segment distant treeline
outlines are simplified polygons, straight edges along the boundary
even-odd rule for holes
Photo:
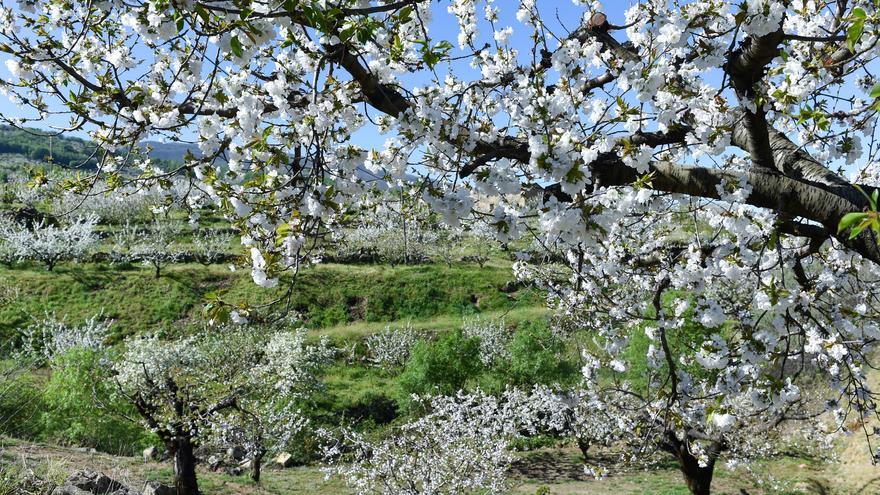
[[[0,126],[0,153],[7,154],[16,154],[24,156],[34,161],[49,162],[64,166],[84,166],[88,168],[94,168],[96,161],[89,158],[93,149],[87,141],[78,138],[66,137],[47,137],[39,135],[40,131],[36,130],[27,131],[8,126]]]
[[[46,137],[44,132],[37,129],[30,129],[24,130],[0,124],[0,154],[11,154],[20,155],[32,161],[50,163],[65,167],[79,167],[93,170],[97,164],[98,155],[92,156],[95,148],[93,144],[86,140],[73,137],[62,136]],[[179,164],[182,160],[173,160],[152,158],[152,162],[160,167],[164,168]]]

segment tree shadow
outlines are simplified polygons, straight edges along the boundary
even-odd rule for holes
[[[545,483],[556,483],[570,481],[590,481],[596,479],[584,472],[584,463],[574,460],[571,455],[564,452],[552,451],[531,452],[526,458],[516,460],[511,467],[511,473],[515,475]],[[607,465],[614,460],[609,456],[600,454],[590,458],[590,465]]]
[[[87,269],[77,266],[65,267],[62,271],[56,268],[56,272],[69,276],[77,283],[91,290],[97,290],[104,289],[113,284],[113,272],[96,271],[91,269]]]
[[[854,495],[858,495],[870,493],[876,493],[880,492],[880,484],[880,475],[870,480],[866,483],[857,491],[856,491]],[[874,484],[874,491],[868,491],[868,489],[872,487]],[[829,492],[820,492],[823,493],[831,493]]]

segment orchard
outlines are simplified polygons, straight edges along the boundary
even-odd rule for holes
[[[211,445],[245,445],[257,482],[262,459],[304,435],[322,448],[327,476],[343,479],[354,493],[509,493],[516,447],[535,437],[575,440],[590,475],[601,478],[609,469],[588,463],[595,446],[614,447],[616,465],[635,465],[660,457],[673,461],[690,494],[710,494],[717,466],[754,464],[783,454],[792,437],[821,451],[846,434],[858,435],[867,460],[878,458],[877,392],[870,384],[880,332],[880,149],[876,134],[880,101],[880,4],[866,0],[643,0],[638,2],[455,0],[135,0],[1,0],[0,52],[7,68],[0,89],[21,110],[0,116],[11,127],[43,127],[46,136],[85,135],[94,149],[62,177],[32,170],[27,190],[54,190],[56,223],[8,219],[0,227],[3,264],[42,263],[48,269],[81,259],[108,238],[117,263],[146,263],[157,281],[191,249],[204,270],[226,262],[230,242],[241,240],[236,265],[248,273],[259,297],[243,299],[221,289],[199,300],[207,328],[176,340],[160,334],[85,348],[101,353],[110,409],[146,426],[173,456],[178,495],[197,494],[195,450]],[[533,289],[548,313],[546,327],[473,319],[447,334],[427,337],[408,324],[384,330],[336,350],[286,323],[316,305],[294,304],[301,278],[330,263],[378,263],[402,270],[424,262],[452,270],[459,259],[477,263],[476,272],[491,270],[500,252],[510,264],[510,291]],[[402,392],[389,399],[404,413],[379,436],[302,411],[322,402],[324,369],[349,367],[400,378]],[[157,164],[141,143],[149,140],[189,145],[181,161]],[[144,215],[101,215],[104,203],[133,197]],[[349,296],[346,317],[369,320],[374,299]],[[465,301],[483,312],[488,299]],[[50,330],[38,334],[52,348]]]

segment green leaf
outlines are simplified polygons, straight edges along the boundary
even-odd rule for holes
[[[401,9],[398,13],[398,17],[400,21],[405,22],[409,20],[412,13],[414,9],[411,5],[407,5],[407,6]]]
[[[185,20],[183,14],[179,11],[175,11],[174,16],[176,28],[178,33],[182,32],[185,27]]]
[[[863,33],[865,23],[864,19],[859,19],[854,21],[851,26],[847,29],[846,42],[848,47],[851,52],[855,52],[855,46],[859,41]]]
[[[877,84],[873,86],[870,92],[870,97],[873,98],[880,98],[880,83],[877,83]]]
[[[198,4],[196,4],[194,8],[195,13],[201,18],[204,24],[208,24],[210,20],[210,16],[208,12],[205,8]]]
[[[852,212],[848,213],[842,217],[838,225],[838,233],[845,231],[856,223],[863,220],[868,217],[867,213],[861,212]]]
[[[243,58],[243,48],[241,43],[237,36],[231,37],[231,50],[234,55],[239,58]]]
[[[871,218],[866,218],[860,222],[857,226],[853,227],[849,236],[849,239],[853,239],[857,237],[862,231],[871,226],[872,222]]]

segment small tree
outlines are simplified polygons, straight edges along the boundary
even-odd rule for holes
[[[81,215],[93,215],[98,217],[102,224],[110,224],[119,225],[131,222],[144,222],[149,221],[152,209],[165,202],[165,198],[161,192],[155,188],[140,190],[136,188],[124,187],[112,190],[112,194],[108,193],[111,188],[106,184],[95,185],[95,189],[84,195],[66,191],[49,204],[50,212],[56,216],[63,216],[73,211]]]
[[[20,249],[13,240],[15,233],[15,227],[17,227],[12,219],[5,217],[0,217],[0,264],[10,267],[20,258]]]
[[[104,320],[102,312],[87,319],[81,324],[70,324],[64,319],[60,319],[53,313],[46,313],[44,317],[37,320],[28,326],[21,330],[21,347],[18,352],[27,358],[41,364],[49,363],[57,356],[71,349],[86,349],[96,351],[101,350],[109,336],[112,320]]]
[[[329,474],[339,475],[359,494],[397,495],[482,493],[495,494],[508,492],[507,473],[514,458],[510,451],[512,441],[541,431],[560,430],[564,427],[565,416],[561,413],[559,397],[543,387],[527,391],[512,388],[495,397],[478,390],[472,393],[458,392],[452,396],[420,397],[417,401],[426,414],[391,430],[386,437],[372,442],[360,434],[343,429],[340,437],[328,443],[324,452],[332,464],[327,470]]]
[[[507,478],[506,471],[514,458],[508,450],[509,442],[516,434],[515,426],[497,400],[482,394],[471,395],[462,393],[454,397],[436,397],[424,400],[421,404],[432,412],[425,416],[398,427],[382,440],[371,442],[362,435],[352,431],[343,431],[341,439],[327,447],[325,454],[333,463],[327,473],[341,476],[357,494],[409,495],[470,493],[475,492],[497,494],[505,492]]]
[[[480,359],[484,366],[491,366],[502,360],[510,358],[509,346],[512,334],[506,327],[503,319],[498,321],[486,320],[477,317],[466,321],[462,325],[462,332],[468,337],[474,337],[479,338]]]
[[[180,340],[163,342],[152,336],[131,341],[124,355],[114,366],[119,393],[134,405],[144,425],[156,434],[174,458],[175,485],[180,495],[198,494],[195,451],[200,444],[244,446],[253,462],[253,478],[259,481],[261,461],[265,455],[288,444],[289,440],[304,428],[307,419],[295,408],[295,402],[321,387],[315,372],[334,354],[325,340],[316,345],[306,345],[304,329],[293,333],[280,331],[270,334],[251,328],[236,329],[222,328]]]
[[[365,341],[369,361],[379,366],[390,367],[402,366],[406,363],[419,339],[411,324],[403,328],[393,328],[387,325],[383,331],[370,335]]]
[[[31,259],[44,263],[49,271],[53,270],[57,263],[67,260],[79,260],[95,247],[99,240],[95,228],[97,217],[93,216],[79,217],[68,224],[57,226],[49,223],[45,219],[33,225],[32,230],[21,224],[7,225],[2,233],[5,238],[5,243],[12,247],[19,259]]]
[[[435,241],[429,245],[429,252],[432,258],[441,260],[447,267],[451,268],[456,262],[460,260],[464,252],[464,240],[460,229],[455,229],[442,226],[438,229]]]
[[[142,230],[131,224],[127,224],[114,235],[113,259],[120,261],[138,261],[153,268],[155,277],[160,278],[162,267],[179,259],[181,254],[177,241],[178,237],[181,233],[181,229],[171,221],[155,219],[148,230]]]
[[[208,265],[221,262],[230,250],[230,244],[232,240],[232,236],[228,233],[216,230],[199,230],[194,237],[194,243],[196,250],[196,255],[198,260],[201,264]]]
[[[331,361],[335,354],[326,337],[314,345],[306,344],[306,330],[300,329],[295,332],[281,331],[274,332],[265,343],[265,352],[254,366],[246,384],[241,387],[234,407],[218,412],[210,420],[214,443],[226,446],[242,446],[252,463],[251,478],[256,482],[260,481],[262,464],[265,456],[279,453],[290,444],[294,437],[308,426],[309,420],[296,405],[300,402],[309,399],[313,393],[323,389],[323,384],[316,378],[320,369]]]
[[[203,437],[209,417],[235,405],[238,388],[255,359],[253,346],[243,346],[240,342],[230,345],[229,336],[211,332],[200,338],[193,337],[165,343],[154,337],[139,338],[130,342],[124,355],[114,366],[118,394],[134,406],[143,424],[157,435],[173,458],[175,487],[179,495],[197,495],[199,491],[196,475],[196,449]]]

